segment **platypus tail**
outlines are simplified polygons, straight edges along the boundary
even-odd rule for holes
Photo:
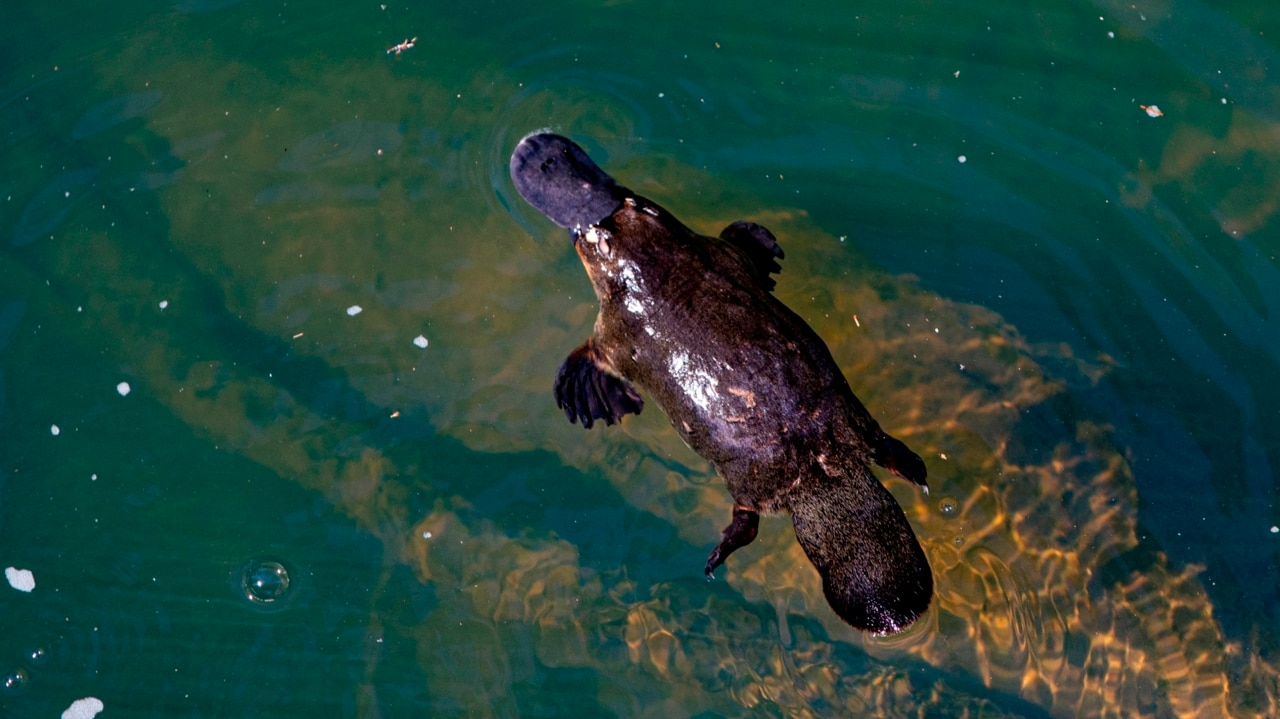
[[[933,584],[930,567],[901,507],[865,465],[847,468],[833,477],[824,472],[804,479],[789,495],[791,514],[798,541],[821,576],[826,598],[835,612],[852,627],[878,634],[891,634],[905,629],[927,610],[931,600]]]

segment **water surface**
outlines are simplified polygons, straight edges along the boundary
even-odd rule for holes
[[[974,2],[841,4],[493,3],[485,5],[182,0],[0,9],[0,566],[31,569],[37,585],[29,594],[0,584],[0,707],[10,716],[55,716],[81,697],[98,697],[112,716],[918,716],[1266,716],[1278,713],[1277,463],[1280,160],[1277,25],[1269,3],[1052,1],[1021,9]],[[770,226],[788,253],[776,293],[818,329],[866,405],[929,462],[931,494],[885,476],[915,527],[937,575],[934,609],[900,637],[863,637],[834,618],[785,518],[764,520],[760,538],[706,583],[700,568],[729,518],[729,495],[656,410],[589,433],[564,422],[548,391],[559,361],[590,332],[596,302],[565,236],[520,201],[506,176],[506,160],[521,135],[545,127],[573,136],[611,173],[709,235],[741,217]]]

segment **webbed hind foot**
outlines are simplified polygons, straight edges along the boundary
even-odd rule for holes
[[[722,531],[722,539],[715,549],[711,553],[705,566],[705,574],[708,580],[713,579],[713,571],[722,564],[732,552],[751,543],[758,535],[759,513],[742,507],[735,507],[731,524]]]
[[[878,442],[873,449],[873,461],[898,476],[908,480],[922,488],[924,494],[928,495],[929,489],[926,479],[927,469],[925,464],[921,457],[911,450],[902,442],[896,438],[886,433],[881,432]]]

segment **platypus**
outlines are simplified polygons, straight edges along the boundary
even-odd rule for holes
[[[809,325],[772,294],[784,254],[772,232],[758,224],[739,220],[713,237],[696,234],[660,205],[627,189],[598,167],[581,147],[563,136],[540,132],[521,139],[510,160],[510,174],[520,196],[554,223],[568,230],[601,305],[592,334],[566,357],[554,381],[554,397],[570,421],[589,429],[599,420],[608,426],[645,407],[637,386],[659,404],[684,442],[713,465],[735,501],[731,521],[705,563],[706,578],[735,551],[756,539],[760,513],[790,512],[798,542],[821,576],[825,596],[836,614],[853,627],[881,635],[904,630],[930,606],[933,585],[930,567],[901,507],[870,470],[873,462],[927,490],[925,462],[902,442],[883,431],[856,396],[825,345]]]

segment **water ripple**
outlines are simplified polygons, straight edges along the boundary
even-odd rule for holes
[[[102,102],[85,112],[76,123],[71,132],[72,140],[83,140],[129,120],[142,116],[163,99],[164,95],[158,91],[149,91],[113,98]]]
[[[94,168],[82,168],[63,173],[52,180],[27,203],[14,228],[12,242],[13,247],[22,247],[51,234],[92,191],[99,172]]]

